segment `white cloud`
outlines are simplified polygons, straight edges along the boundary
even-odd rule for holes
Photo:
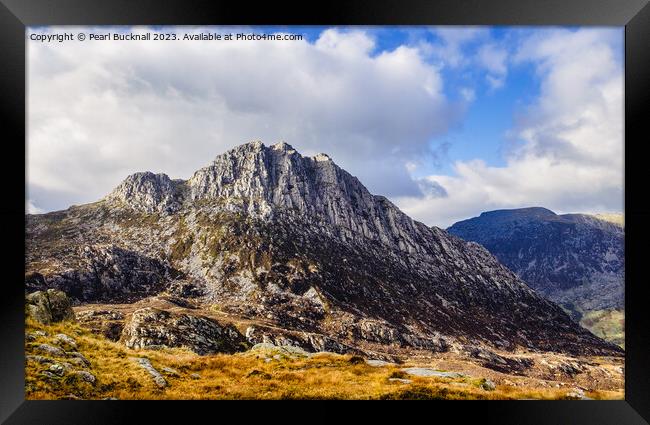
[[[475,216],[485,210],[531,206],[544,206],[560,212],[623,211],[623,79],[622,66],[617,57],[623,31],[584,29],[579,31],[547,30],[526,38],[518,50],[515,60],[519,63],[533,63],[541,81],[540,93],[535,102],[522,112],[510,135],[519,143],[507,154],[506,165],[501,167],[489,166],[480,160],[455,162],[455,176],[433,175],[426,179],[443,186],[448,196],[429,195],[423,198],[407,197],[396,200],[399,206],[414,217],[427,223],[445,227],[460,219]]]
[[[457,68],[469,65],[472,61],[471,56],[464,50],[468,44],[479,42],[488,39],[490,34],[489,28],[485,27],[438,26],[431,28],[431,32],[440,40],[433,43],[421,42],[420,46],[425,54],[437,60],[441,66],[446,66],[452,68]]]
[[[91,202],[104,196],[129,173],[146,170],[168,173],[172,178],[188,178],[193,171],[208,164],[214,156],[236,145],[258,139],[270,144],[283,139],[307,155],[326,151],[343,167],[360,178],[376,193],[419,195],[419,186],[411,178],[405,164],[430,152],[428,142],[458,120],[461,109],[446,102],[439,68],[425,62],[420,48],[404,46],[373,56],[374,39],[362,31],[340,31],[332,29],[325,31],[315,43],[304,41],[271,42],[267,41],[182,41],[166,42],[110,41],[50,43],[28,42],[28,161],[30,197],[45,210],[65,208],[71,203]],[[80,30],[68,27],[52,29],[56,32]],[[136,33],[148,30],[136,27]],[[95,31],[115,31],[104,28]]]
[[[27,213],[32,214],[38,214],[43,212],[45,211],[41,209],[35,206],[35,205],[30,199],[26,200],[25,209]]]
[[[465,27],[444,26],[440,27],[433,27],[431,31],[436,37],[438,41],[430,42],[423,42],[419,44],[423,52],[440,66],[449,68],[457,72],[461,71],[471,76],[475,85],[477,79],[484,79],[490,91],[494,91],[504,85],[507,75],[507,62],[509,57],[508,52],[503,45],[503,41],[499,42],[494,39],[488,27]],[[461,92],[461,97],[466,98],[465,93]]]
[[[477,54],[477,62],[488,72],[485,78],[488,83],[489,87],[493,90],[497,89],[503,86],[507,75],[507,64],[508,54],[505,48],[494,43],[489,43],[480,47]]]

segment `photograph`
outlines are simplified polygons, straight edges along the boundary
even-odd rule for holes
[[[220,400],[224,399],[431,400],[626,400],[625,263],[625,26],[564,25],[255,25],[30,25],[25,27],[25,71],[24,400]]]

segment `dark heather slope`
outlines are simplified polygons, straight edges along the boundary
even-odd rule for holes
[[[482,213],[479,217],[461,221],[448,228],[448,232],[469,241],[480,243],[533,288],[573,312],[578,320],[583,312],[624,308],[624,231],[622,226],[583,214],[558,215],[544,208],[524,208],[512,210],[501,210]]]
[[[185,182],[146,172],[130,176],[102,201],[48,214],[27,216],[26,278],[29,290],[57,286],[79,301],[134,301],[166,288],[191,287],[205,307],[217,305],[222,313],[262,322],[270,326],[322,338],[311,346],[331,350],[368,343],[436,351],[480,344],[510,350],[518,348],[579,354],[620,354],[621,350],[575,324],[557,305],[539,296],[479,244],[466,242],[443,231],[412,220],[384,197],[372,195],[357,179],[334,164],[328,156],[304,157],[284,142],[269,147],[255,141],[225,152]]]

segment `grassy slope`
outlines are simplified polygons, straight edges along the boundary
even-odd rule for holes
[[[481,378],[425,378],[408,376],[412,383],[391,382],[388,378],[408,378],[397,366],[371,367],[357,357],[329,354],[321,354],[306,358],[283,358],[266,361],[266,353],[252,351],[235,355],[199,356],[183,349],[165,349],[158,351],[135,351],[91,333],[74,323],[63,323],[47,326],[28,321],[27,332],[42,330],[49,334],[26,343],[26,354],[36,354],[35,347],[42,343],[57,345],[53,335],[64,333],[76,339],[78,349],[92,364],[87,370],[97,376],[97,383],[91,384],[73,379],[69,373],[55,380],[43,378],[40,373],[50,366],[28,360],[26,364],[26,399],[54,399],[67,398],[100,399],[108,397],[123,399],[373,399],[504,399],[531,398],[554,399],[566,397],[567,389],[536,389],[516,388],[499,385],[495,391],[486,391],[480,388]],[[150,375],[134,361],[133,357],[147,357],[159,372],[165,366],[177,370],[178,376],[164,375],[169,385],[164,389],[157,388]],[[619,394],[602,391],[589,393],[593,398],[617,398]]]
[[[602,338],[612,342],[624,348],[625,348],[624,328],[625,324],[624,312],[620,310],[594,310],[586,313],[580,321],[581,325],[589,330],[596,335]]]

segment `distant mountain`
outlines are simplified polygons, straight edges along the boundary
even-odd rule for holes
[[[582,354],[620,354],[620,349],[576,325],[560,307],[538,295],[480,245],[463,241],[438,228],[431,228],[408,217],[387,199],[370,193],[357,178],[338,167],[326,154],[306,158],[284,142],[269,147],[255,141],[227,151],[187,180],[173,180],[164,174],[140,173],[129,176],[109,195],[98,202],[53,213],[27,216],[26,284],[29,291],[51,287],[63,290],[78,303],[132,303],[160,293],[174,294],[177,306],[187,304],[177,299],[192,298],[195,309],[184,309],[185,316],[218,310],[221,320],[252,324],[244,333],[251,342],[271,341],[302,346],[309,351],[323,350],[345,352],[380,346],[392,350],[420,349],[438,351],[481,345],[508,350],[521,349]],[[164,338],[151,336],[160,331],[139,329],[133,318],[127,328],[129,344],[140,347],[178,339],[179,332],[164,332]],[[179,315],[149,312],[133,314],[152,326],[148,317],[162,317],[160,326],[173,326]],[[184,323],[204,323],[198,320],[183,319]]]
[[[580,321],[592,330],[618,343],[622,343],[624,299],[624,233],[622,215],[557,214],[545,208],[536,207],[485,212],[478,217],[458,222],[448,228],[448,232],[469,241],[480,243],[533,288],[568,310],[576,321]],[[616,321],[604,332],[602,320]]]

